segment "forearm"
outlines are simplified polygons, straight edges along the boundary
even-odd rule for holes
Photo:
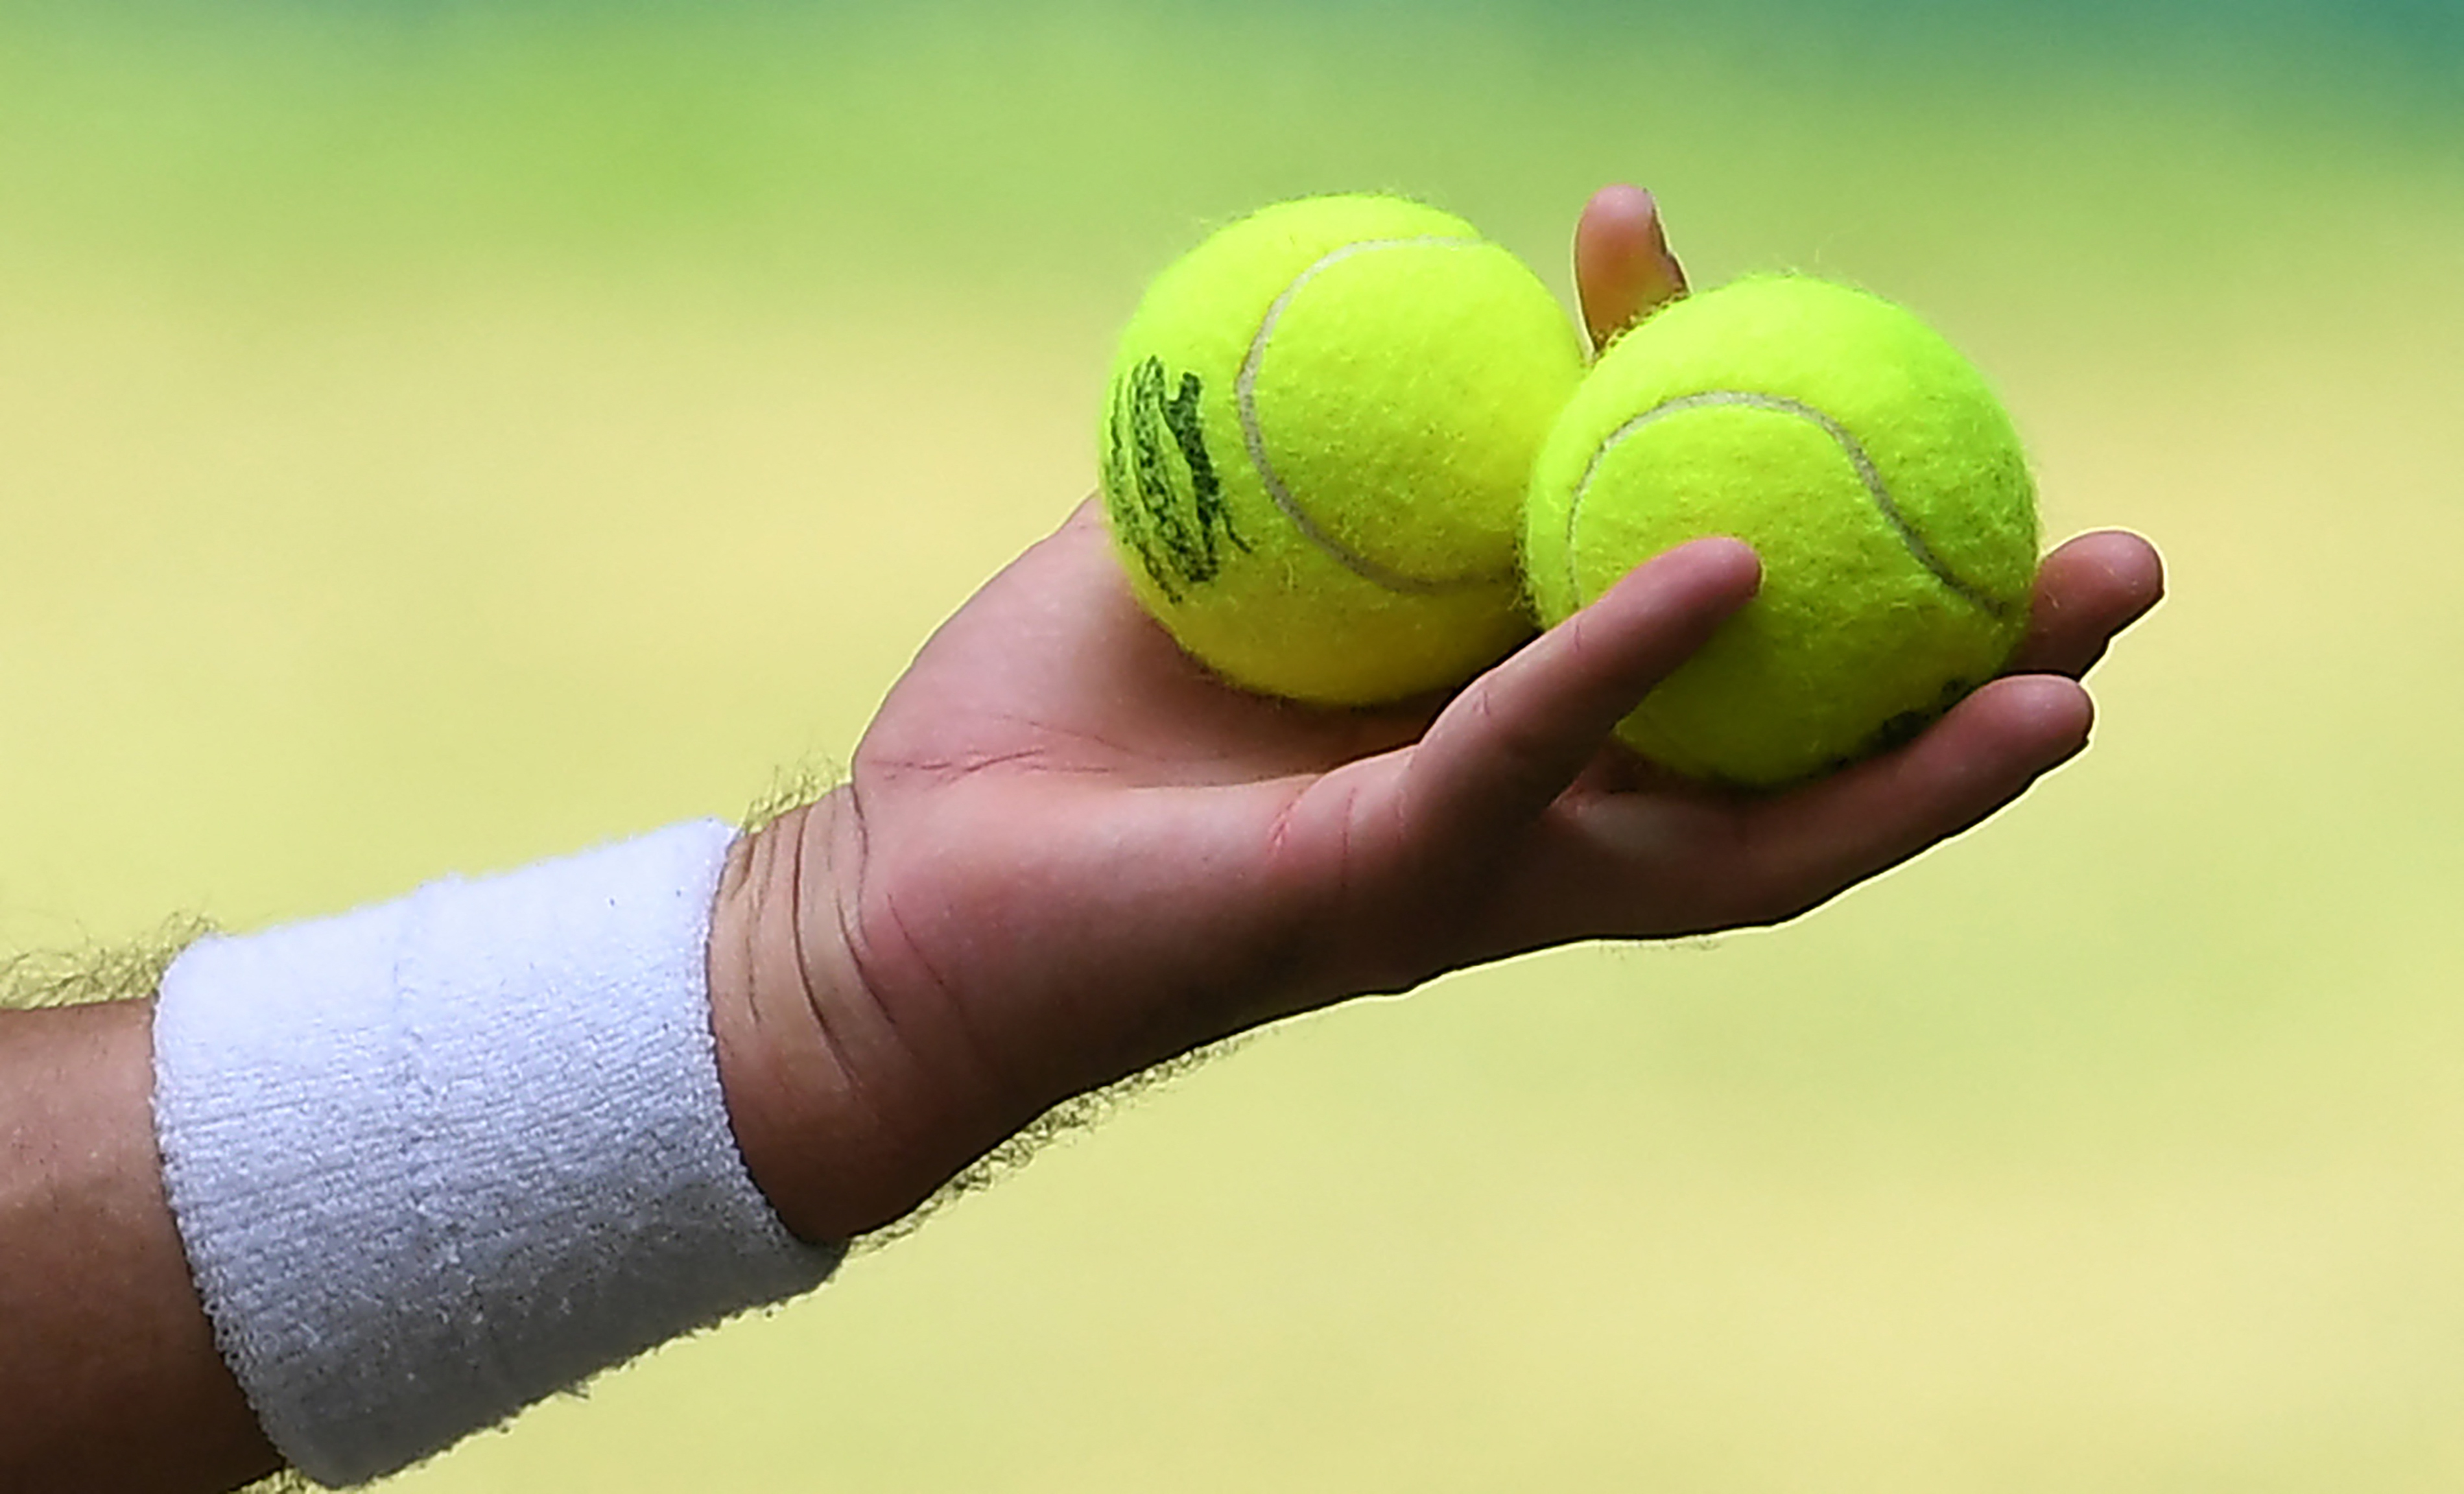
[[[708,918],[723,828],[704,823],[494,879],[440,882],[375,910],[190,948],[162,978],[156,998],[0,1016],[0,1489],[231,1489],[291,1461],[325,1482],[353,1482],[396,1468],[676,1333],[811,1286],[837,1254],[789,1238],[738,1156],[705,1000]]]
[[[228,1490],[274,1471],[279,1464],[213,1344],[164,1193],[151,1116],[151,1002],[125,1001],[0,1014],[0,1489]]]

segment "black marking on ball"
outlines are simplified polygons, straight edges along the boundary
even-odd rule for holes
[[[1236,530],[1207,442],[1199,407],[1204,385],[1197,373],[1184,371],[1175,384],[1159,358],[1149,356],[1138,363],[1112,386],[1102,482],[1115,531],[1138,556],[1143,570],[1169,601],[1177,604],[1188,590],[1213,582],[1222,569],[1226,546],[1247,553],[1251,546]]]
[[[1976,683],[1960,677],[1946,682],[1936,700],[1925,707],[1897,714],[1883,722],[1850,755],[1830,764],[1833,769],[1906,745],[1920,736],[1976,688]]]

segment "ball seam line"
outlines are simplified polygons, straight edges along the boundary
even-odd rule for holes
[[[1746,407],[1794,416],[1814,424],[1839,447],[1880,513],[1910,556],[1945,587],[1992,618],[2009,621],[2017,611],[2016,606],[1965,581],[1932,551],[1899,509],[1875,463],[1851,432],[1820,409],[1784,397],[1745,390],[1706,390],[1668,400],[1624,422],[1595,448],[1572,494],[1566,524],[1567,577],[1570,596],[1581,598],[1574,532],[1586,494],[1602,463],[1616,448],[1646,427],[1669,416],[1705,407]]]
[[[1281,291],[1267,310],[1248,348],[1235,382],[1236,410],[1246,451],[1271,501],[1301,535],[1323,553],[1354,575],[1389,590],[1411,595],[1434,595],[1495,585],[1514,580],[1516,573],[1512,565],[1496,572],[1454,577],[1427,578],[1397,570],[1348,547],[1312,520],[1269,459],[1256,405],[1255,387],[1271,336],[1292,301],[1307,283],[1336,264],[1361,253],[1400,248],[1420,247],[1472,249],[1492,247],[1485,239],[1429,235],[1410,238],[1360,240],[1338,247],[1302,270]]]

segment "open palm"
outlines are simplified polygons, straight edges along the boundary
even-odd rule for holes
[[[2012,670],[1900,750],[1783,795],[1742,795],[1656,775],[1612,742],[1613,725],[1753,594],[1759,568],[1745,545],[1706,539],[1662,556],[1448,699],[1380,712],[1331,712],[1268,700],[1227,687],[1189,660],[1132,599],[1091,503],[995,579],[937,632],[883,705],[838,792],[761,836],[736,884],[776,893],[743,926],[781,1141],[743,1123],[749,1158],[800,1232],[840,1238],[893,1219],[967,1161],[1059,1100],[1240,1029],[1361,993],[1404,990],[1446,969],[1575,939],[1679,934],[1782,920],[1977,823],[2086,743],[2091,705],[2076,680],[2162,589],[2155,552],[2133,535],[2092,534],[2057,550],[2040,568],[2030,633]],[[1577,239],[1587,309],[1613,306],[1612,326],[1654,303],[1652,254],[1617,255],[1615,202]]]

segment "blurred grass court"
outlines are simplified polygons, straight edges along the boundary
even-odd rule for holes
[[[2100,741],[2000,822],[1792,926],[1691,944],[1555,952],[1292,1025],[1150,1096],[786,1310],[672,1348],[388,1484],[403,1492],[1357,1490],[2428,1491],[2464,1484],[2464,15],[2445,1],[1737,6],[937,4],[163,3],[0,5],[0,938],[10,950],[113,942],[188,911],[244,930],[751,802],[795,762],[839,758],[933,625],[1089,490],[1095,399],[1112,335],[1148,275],[1213,224],[1273,198],[1356,187],[1412,191],[1478,221],[1562,287],[1573,214],[1604,181],[1652,187],[1697,283],[1793,267],[1871,284],[1936,320],[1999,382],[2035,450],[2051,534],[2129,525],[2167,552],[2173,596],[2099,673]]]

